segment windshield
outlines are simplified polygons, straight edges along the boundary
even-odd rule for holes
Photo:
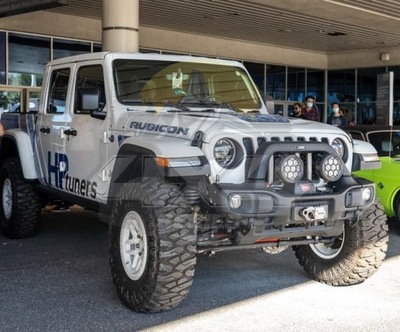
[[[400,131],[382,131],[378,132],[373,132],[368,134],[368,138],[370,143],[375,147],[380,157],[386,156],[390,156],[392,157],[400,155]]]
[[[186,110],[195,108],[210,109],[226,108],[236,111],[258,111],[262,106],[259,96],[247,74],[242,68],[222,65],[201,63],[140,60],[118,59],[113,62],[113,70],[115,89],[119,102],[128,105],[140,105],[171,106]]]

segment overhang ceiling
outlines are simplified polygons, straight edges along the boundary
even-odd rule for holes
[[[231,39],[243,40],[257,43],[324,52],[328,53],[338,51],[381,48],[380,49],[400,46],[400,0],[289,0],[139,0],[139,12],[140,26],[144,26]],[[91,18],[102,19],[102,0],[69,0],[69,5],[49,10],[55,12]]]

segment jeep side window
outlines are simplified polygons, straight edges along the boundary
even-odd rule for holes
[[[62,69],[52,71],[50,86],[49,97],[47,107],[47,113],[52,114],[59,114],[65,112],[65,105],[67,97],[68,85],[69,80],[70,76],[70,68],[64,68]]]
[[[76,82],[74,112],[76,114],[88,114],[92,111],[105,111],[106,100],[105,93],[103,69],[102,65],[92,65],[90,66],[83,66],[78,69]]]

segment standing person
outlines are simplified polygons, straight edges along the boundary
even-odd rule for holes
[[[343,127],[348,125],[348,121],[347,117],[340,113],[340,107],[339,103],[335,102],[331,105],[332,112],[332,116],[329,118],[328,123],[329,124],[339,127]]]
[[[347,119],[348,124],[349,126],[353,126],[355,125],[355,121],[351,111],[350,110],[345,108],[343,110],[341,107],[340,113],[346,117]]]
[[[296,102],[293,106],[293,111],[292,116],[296,118],[304,118],[302,111],[303,109],[302,105],[300,103]]]
[[[306,104],[306,106],[302,113],[305,119],[311,120],[313,121],[320,122],[320,114],[318,110],[315,105],[315,100],[313,96],[307,96],[305,100]]]

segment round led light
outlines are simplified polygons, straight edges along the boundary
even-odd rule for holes
[[[369,202],[371,198],[373,193],[372,194],[372,189],[368,187],[362,189],[362,198],[364,202]]]
[[[282,180],[288,183],[295,183],[299,181],[303,177],[304,171],[304,166],[303,162],[300,158],[295,155],[290,155],[278,160],[278,164],[276,169],[279,176]]]
[[[235,144],[230,139],[224,138],[225,139],[221,139],[215,144],[213,153],[216,161],[221,167],[226,167],[230,166],[233,161],[235,160],[236,152]]]
[[[344,154],[344,145],[342,141],[339,139],[337,138],[333,140],[331,145],[336,152],[337,154],[340,158],[343,158]]]
[[[328,181],[337,181],[342,175],[344,170],[344,166],[343,162],[339,156],[329,155],[328,155],[319,160],[319,161],[316,166],[317,169],[319,173],[322,178]]]

